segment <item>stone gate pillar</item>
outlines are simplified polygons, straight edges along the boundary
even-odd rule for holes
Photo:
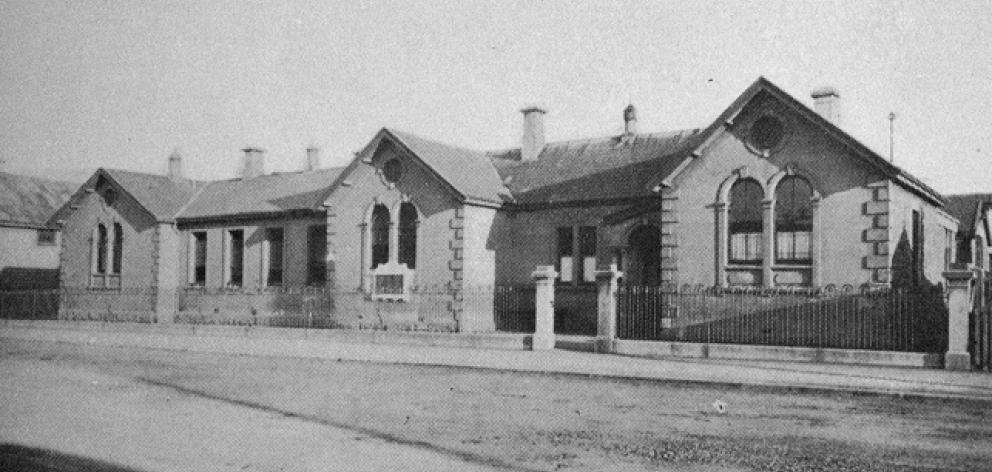
[[[948,344],[945,356],[945,370],[971,370],[971,358],[967,348],[970,342],[969,321],[969,316],[973,307],[972,286],[974,275],[972,270],[957,269],[943,272],[943,276],[946,281],[948,316]]]
[[[554,348],[555,344],[554,321],[554,282],[558,275],[553,266],[537,266],[536,270],[532,273],[532,277],[535,281],[535,330],[532,340],[532,350],[549,350]]]
[[[615,351],[615,343],[617,336],[618,310],[617,312],[618,280],[623,274],[617,268],[616,264],[611,264],[608,269],[594,272],[598,288],[598,314],[596,348],[596,352],[611,353]]]

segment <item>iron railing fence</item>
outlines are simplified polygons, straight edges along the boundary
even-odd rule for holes
[[[908,291],[885,289],[859,290],[846,286],[838,290],[831,286],[823,290],[718,288],[710,287],[651,287],[621,286],[618,299],[618,336],[623,339],[809,347],[921,352],[942,352],[946,351],[947,313],[942,291],[936,287]]]
[[[24,319],[31,320],[56,319],[58,312],[60,297],[59,290],[55,289],[47,290],[14,290],[0,291],[0,318],[7,319]]]
[[[498,331],[520,333],[533,333],[535,328],[535,307],[536,287],[532,285],[511,285],[495,287],[493,309],[495,329]]]
[[[582,285],[578,286],[560,285],[555,288],[554,315],[554,330],[556,334],[569,335],[596,335],[598,321],[597,288],[592,285]],[[533,333],[535,328],[535,301],[536,289],[534,285],[517,285],[513,286],[497,286],[494,295],[494,312],[495,326],[498,331],[525,333]]]

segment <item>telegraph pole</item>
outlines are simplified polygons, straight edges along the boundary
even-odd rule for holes
[[[890,112],[888,117],[890,124],[889,130],[890,134],[890,139],[889,154],[890,162],[894,162],[894,121],[897,115],[893,112]]]

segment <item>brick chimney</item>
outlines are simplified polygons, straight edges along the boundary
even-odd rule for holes
[[[545,144],[544,127],[544,117],[546,110],[536,106],[531,106],[520,110],[524,117],[521,150],[521,161],[532,161],[537,159],[541,152]]]
[[[811,96],[814,100],[814,110],[820,115],[835,125],[840,125],[841,119],[841,106],[839,93],[834,87],[824,86],[816,89],[812,91]]]
[[[178,149],[174,149],[168,158],[168,177],[173,180],[180,180],[184,178],[182,163],[182,157]]]
[[[251,179],[260,176],[264,174],[264,150],[252,147],[248,147],[242,150],[245,154],[245,157],[243,173],[243,179]]]
[[[312,146],[306,149],[307,160],[306,167],[306,171],[314,171],[319,169],[321,162],[320,153],[320,149],[316,147]]]

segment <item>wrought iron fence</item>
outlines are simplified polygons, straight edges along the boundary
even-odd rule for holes
[[[839,290],[830,285],[823,290],[783,289],[779,290],[706,288],[685,286],[680,288],[621,286],[619,293],[618,336],[624,339],[789,346],[924,352],[942,352],[946,350],[947,310],[940,287],[921,288],[911,291],[885,289],[857,290],[847,285]]]
[[[493,308],[495,327],[497,331],[524,333],[533,333],[535,328],[535,296],[536,292],[535,285],[512,285],[495,287]]]
[[[154,306],[156,293],[149,289],[124,288],[120,289],[63,288],[59,289],[0,291],[0,319],[44,319],[87,320],[117,322],[155,322]]]

